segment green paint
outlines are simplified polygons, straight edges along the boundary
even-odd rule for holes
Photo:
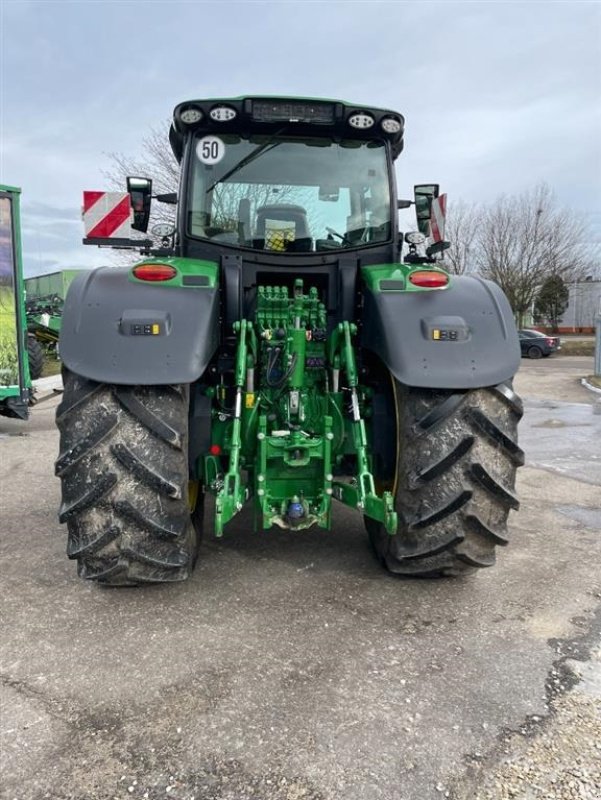
[[[14,399],[21,400],[25,407],[28,403],[31,384],[27,355],[24,293],[22,267],[22,256],[20,214],[20,189],[10,186],[0,185],[0,414],[7,410],[7,401]]]
[[[223,526],[236,514],[241,510],[245,501],[249,495],[248,489],[241,479],[242,416],[243,389],[246,373],[249,349],[253,350],[253,342],[254,332],[250,323],[245,320],[235,323],[235,329],[239,336],[235,367],[235,401],[229,448],[229,465],[221,487],[216,496],[215,523],[215,531],[217,536],[222,536]]]
[[[83,270],[72,269],[68,270],[63,270],[25,279],[25,288],[27,301],[32,301],[38,298],[46,298],[50,296],[58,296],[64,300],[70,285],[74,279]]]
[[[291,290],[285,286],[262,286],[258,288],[255,321],[243,320],[233,325],[237,338],[233,387],[217,386],[214,394],[211,441],[222,449],[222,456],[205,456],[202,470],[206,487],[216,495],[215,531],[220,536],[226,523],[241,509],[247,497],[254,497],[255,528],[268,529],[274,525],[299,530],[315,525],[330,528],[332,496],[384,523],[390,532],[396,531],[397,522],[390,493],[378,497],[374,487],[364,415],[369,405],[370,391],[360,385],[352,338],[358,330],[349,322],[341,323],[328,338],[326,331],[326,310],[314,286],[305,294],[302,280],[297,278]],[[334,482],[334,466],[346,454],[356,454],[357,470],[353,487]],[[336,384],[341,368],[344,373],[344,391]]]

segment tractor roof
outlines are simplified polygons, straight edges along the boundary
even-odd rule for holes
[[[271,96],[261,95],[230,98],[213,98],[184,101],[175,107],[170,132],[170,144],[178,161],[182,157],[184,141],[188,133],[197,131],[208,134],[231,133],[251,134],[280,132],[288,135],[367,139],[379,138],[390,141],[394,158],[403,150],[404,117],[395,111],[330,99]]]

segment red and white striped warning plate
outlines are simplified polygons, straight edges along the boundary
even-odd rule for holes
[[[431,208],[430,229],[431,240],[436,243],[444,240],[446,213],[446,207],[447,195],[443,194],[432,200]]]
[[[94,191],[83,191],[83,216],[86,238],[129,238],[131,234],[132,211],[129,194],[125,193]]]

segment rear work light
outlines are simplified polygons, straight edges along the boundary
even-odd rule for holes
[[[398,133],[402,127],[400,120],[390,117],[388,117],[382,120],[381,125],[382,129],[387,133],[392,134]]]
[[[236,110],[227,106],[216,106],[209,112],[209,116],[215,121],[220,122],[227,122],[233,120],[237,115]]]
[[[409,274],[409,281],[414,285],[423,288],[439,288],[447,285],[449,281],[449,276],[444,273],[431,270],[418,270]]]
[[[369,114],[363,113],[355,113],[349,117],[348,122],[351,127],[358,129],[366,129],[370,128],[374,125],[375,121],[373,117]]]
[[[137,279],[145,281],[154,281],[152,282],[172,280],[177,274],[177,270],[172,266],[164,264],[142,264],[133,268],[133,274]]]
[[[202,110],[196,107],[192,106],[187,108],[180,113],[180,117],[183,123],[191,125],[199,122],[203,119],[203,114]]]

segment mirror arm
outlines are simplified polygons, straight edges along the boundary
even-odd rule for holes
[[[153,199],[155,199],[159,202],[166,204],[176,205],[178,201],[177,193],[173,192],[173,193],[158,194],[153,196]]]
[[[451,243],[447,241],[441,241],[431,245],[426,248],[426,256],[432,256],[448,249],[451,245]]]

